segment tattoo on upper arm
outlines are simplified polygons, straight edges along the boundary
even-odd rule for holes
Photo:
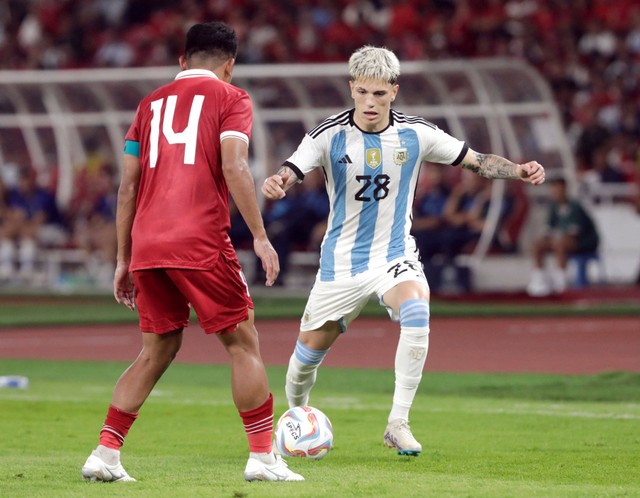
[[[516,164],[502,157],[492,154],[483,154],[475,152],[474,153],[477,164],[469,162],[464,162],[461,164],[462,168],[467,169],[485,178],[492,179],[517,179]]]
[[[485,161],[486,157],[485,155],[474,151],[475,158],[478,164],[463,161],[461,165],[462,169],[467,169],[477,174],[481,174],[482,165]]]

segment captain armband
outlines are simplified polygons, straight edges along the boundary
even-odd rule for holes
[[[126,154],[134,156],[138,158],[140,157],[140,146],[139,142],[130,140],[125,140],[124,150],[124,154]]]

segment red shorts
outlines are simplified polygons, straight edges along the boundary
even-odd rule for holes
[[[138,309],[141,331],[159,334],[170,332],[188,326],[190,313],[190,304],[194,309],[201,326],[206,333],[223,333],[235,330],[237,324],[248,318],[248,308],[254,308],[244,276],[237,260],[227,260],[221,255],[214,270],[161,269],[140,270],[132,272],[136,289],[136,305]]]

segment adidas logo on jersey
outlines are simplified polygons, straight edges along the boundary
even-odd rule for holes
[[[348,154],[346,155],[337,162],[340,164],[352,164],[352,161],[348,155]]]

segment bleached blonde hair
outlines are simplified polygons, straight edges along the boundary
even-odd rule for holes
[[[396,84],[400,73],[400,64],[398,59],[393,52],[385,48],[366,45],[362,47],[354,52],[349,59],[349,72],[352,80],[371,79],[382,80],[392,84]]]

